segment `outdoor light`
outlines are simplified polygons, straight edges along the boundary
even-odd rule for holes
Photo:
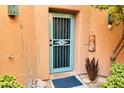
[[[113,19],[111,14],[109,14],[108,17],[108,29],[111,30],[112,28]]]
[[[109,31],[110,30],[112,29],[112,25],[110,23],[108,26]]]
[[[19,9],[18,5],[8,5],[8,14],[10,17],[14,17],[19,15]]]

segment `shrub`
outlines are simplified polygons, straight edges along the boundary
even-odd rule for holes
[[[3,75],[1,76],[0,77],[0,88],[23,88],[24,86],[19,83],[17,83],[16,79],[17,78],[11,75]]]
[[[111,75],[108,77],[106,82],[101,85],[101,87],[106,88],[124,88],[124,64],[122,64],[115,62],[117,63],[114,63],[110,69],[111,71]]]

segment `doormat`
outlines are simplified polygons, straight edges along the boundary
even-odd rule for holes
[[[70,77],[61,78],[52,80],[51,82],[52,82],[53,87],[58,88],[71,88],[79,86],[82,86],[84,84],[75,76],[68,76]]]

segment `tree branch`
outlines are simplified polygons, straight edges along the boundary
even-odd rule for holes
[[[123,24],[123,25],[122,38],[121,38],[113,52],[113,56],[112,54],[110,61],[111,60],[113,64],[114,62],[121,51],[124,47],[124,20],[122,24]]]
[[[118,43],[116,47],[113,52],[114,54],[116,52],[122,42],[124,38],[124,20],[123,23],[123,29],[121,38]]]
[[[123,41],[120,45],[117,50],[113,55],[112,57],[115,58],[117,57],[123,48],[124,46],[124,39]]]

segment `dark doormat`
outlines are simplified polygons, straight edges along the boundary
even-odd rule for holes
[[[83,85],[75,76],[69,76],[71,77],[61,78],[52,80],[52,82],[55,88],[70,88]]]

